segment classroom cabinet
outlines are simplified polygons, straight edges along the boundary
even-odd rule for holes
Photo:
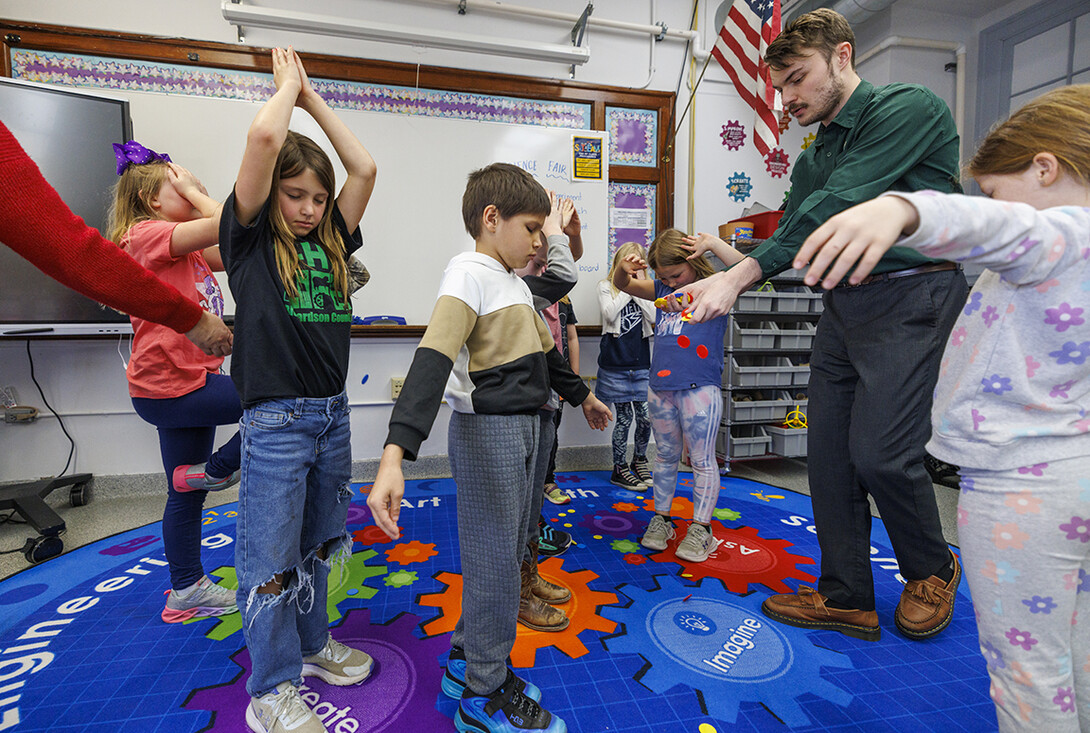
[[[810,353],[822,307],[822,294],[803,284],[800,272],[790,271],[740,295],[731,314],[724,340],[723,413],[717,441],[717,457],[725,473],[733,461],[775,457],[805,457],[807,428],[786,427],[783,422],[796,409],[804,416],[806,412]]]

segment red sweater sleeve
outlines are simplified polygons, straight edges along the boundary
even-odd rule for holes
[[[49,184],[6,126],[0,121],[0,240],[49,276],[94,300],[129,314],[164,325],[183,334],[194,327],[202,314],[200,306],[157,278],[73,213]]]

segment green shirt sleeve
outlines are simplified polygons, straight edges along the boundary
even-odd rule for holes
[[[790,268],[794,256],[808,235],[833,215],[888,191],[937,190],[943,192],[958,192],[958,136],[947,105],[931,91],[918,85],[894,84],[877,88],[863,81],[831,124],[818,131],[816,141],[799,157],[792,178],[792,187],[777,231],[750,254],[759,263],[766,278]],[[876,274],[935,261],[910,250],[894,247],[873,270]]]

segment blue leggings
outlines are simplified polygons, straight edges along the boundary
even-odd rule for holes
[[[216,426],[237,423],[243,413],[235,385],[229,376],[209,373],[204,387],[180,397],[166,399],[132,398],[134,409],[141,418],[158,429],[162,459],[167,478],[168,496],[163,518],[163,541],[173,589],[181,590],[198,581],[204,574],[200,558],[201,524],[205,491],[176,492],[172,485],[173,470],[180,465],[207,463],[206,471],[213,476],[227,476],[239,468],[241,461],[241,442],[237,432],[217,451],[213,453]]]

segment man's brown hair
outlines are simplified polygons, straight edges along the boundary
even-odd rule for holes
[[[850,25],[842,15],[828,8],[820,8],[804,14],[791,21],[769,45],[765,54],[764,59],[768,66],[776,70],[786,69],[796,59],[810,50],[820,51],[827,62],[831,60],[837,46],[847,41],[852,47],[851,66],[855,70],[855,37]]]

